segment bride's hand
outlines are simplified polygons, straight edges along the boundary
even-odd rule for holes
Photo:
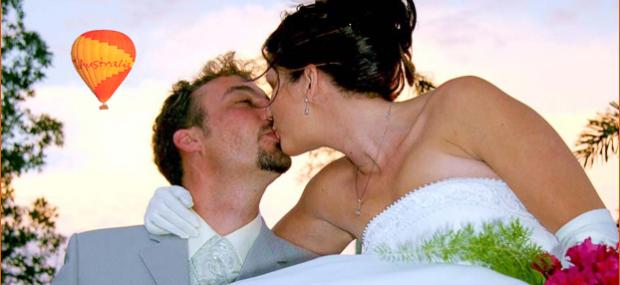
[[[573,219],[568,223],[563,226],[555,233],[559,241],[559,246],[556,255],[566,268],[570,262],[566,259],[566,254],[568,249],[575,245],[582,243],[585,239],[590,238],[593,244],[604,244],[614,248],[618,242],[618,229],[614,220],[610,212],[606,209],[596,209],[584,213]]]
[[[144,217],[144,223],[148,232],[158,235],[173,234],[182,238],[186,238],[198,235],[199,220],[196,216],[190,209],[193,205],[192,197],[186,189],[180,186],[169,186],[165,187],[159,187],[151,199]]]

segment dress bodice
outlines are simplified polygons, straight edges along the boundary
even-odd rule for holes
[[[525,207],[512,191],[506,183],[499,179],[487,178],[450,178],[427,184],[412,191],[390,205],[372,219],[367,225],[363,234],[363,247],[365,255],[376,253],[378,248],[388,246],[396,249],[404,244],[415,247],[424,241],[432,238],[436,232],[450,230],[458,230],[469,224],[478,229],[482,224],[499,221],[507,223],[517,218],[522,225],[531,231],[531,241],[539,245],[545,250],[553,253],[557,250],[558,242],[555,236],[545,229]]]

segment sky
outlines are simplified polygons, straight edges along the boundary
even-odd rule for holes
[[[46,79],[36,85],[37,96],[26,104],[36,113],[46,112],[64,123],[65,142],[63,146],[50,148],[47,153],[47,163],[42,172],[30,172],[15,180],[17,203],[31,203],[36,197],[43,196],[59,209],[58,230],[65,235],[100,228],[141,224],[148,201],[156,187],[168,185],[153,163],[150,144],[152,124],[173,83],[181,79],[192,79],[206,61],[232,49],[244,58],[258,58],[261,44],[279,22],[283,11],[294,7],[298,2],[273,0],[269,1],[111,0],[25,0],[26,26],[40,34],[54,55],[53,66],[46,70]],[[476,75],[487,79],[512,96],[530,106],[548,120],[571,148],[588,119],[607,108],[609,101],[618,100],[618,1],[604,0],[495,1],[491,0],[426,0],[417,2],[418,24],[413,35],[413,59],[418,70],[439,84],[457,76]],[[127,78],[108,102],[109,110],[98,111],[99,103],[75,71],[70,58],[71,44],[81,33],[97,29],[119,30],[132,38],[137,50],[136,62]],[[261,211],[268,225],[272,226],[296,203],[307,180],[300,179],[307,156],[294,157],[292,169],[269,187],[261,203]],[[618,218],[618,159],[614,156],[607,164],[597,163],[587,173],[608,208]]]

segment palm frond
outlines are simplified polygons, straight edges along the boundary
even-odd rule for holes
[[[415,90],[418,95],[423,94],[436,88],[435,84],[425,75],[416,72],[414,75],[414,88]]]
[[[608,161],[610,152],[617,155],[618,151],[619,117],[619,110],[618,102],[610,102],[611,107],[604,113],[599,113],[595,119],[589,119],[587,125],[580,135],[576,143],[577,148],[574,153],[578,159],[582,162],[584,167],[591,167],[597,159],[601,158],[606,162]]]

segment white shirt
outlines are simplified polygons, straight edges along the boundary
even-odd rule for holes
[[[242,227],[225,236],[224,236],[233,246],[238,257],[242,264],[247,256],[251,248],[259,234],[262,226],[260,213],[257,217]],[[190,237],[188,241],[189,258],[190,260],[203,244],[215,235],[219,236],[195,211],[194,213],[199,219],[200,225],[198,229],[199,233],[197,237]]]

